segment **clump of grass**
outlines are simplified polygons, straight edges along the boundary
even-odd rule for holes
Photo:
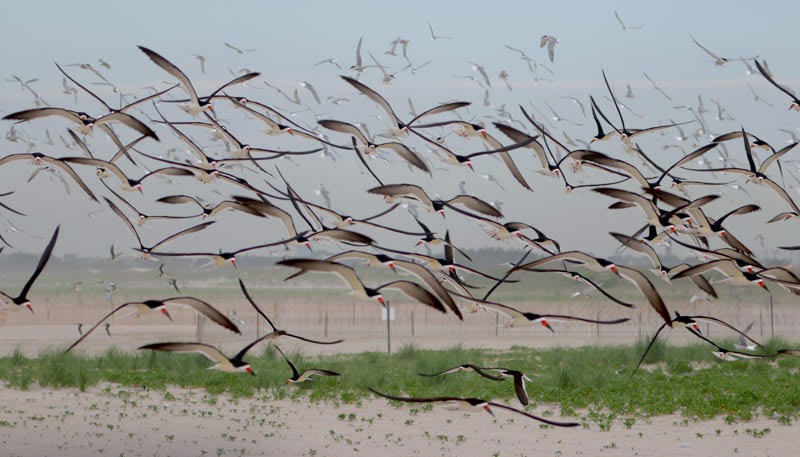
[[[659,339],[653,342],[643,362],[648,364],[661,362],[665,362],[671,352],[664,340],[662,335],[660,335]],[[650,338],[638,340],[634,347],[636,352],[643,355],[650,341]]]

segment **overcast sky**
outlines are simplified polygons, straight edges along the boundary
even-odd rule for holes
[[[602,82],[601,69],[607,73],[619,98],[642,117],[623,111],[629,127],[646,127],[661,122],[694,120],[690,112],[674,106],[697,105],[697,95],[703,95],[710,129],[716,134],[745,128],[776,146],[785,146],[790,136],[780,130],[797,128],[800,114],[786,109],[791,101],[738,61],[719,66],[691,41],[690,34],[712,51],[727,58],[762,56],[779,80],[800,88],[799,44],[791,38],[800,9],[796,2],[757,3],[753,2],[522,2],[512,7],[490,2],[239,2],[223,8],[219,2],[140,2],[125,9],[102,2],[17,3],[0,21],[6,45],[0,48],[4,79],[17,75],[24,80],[39,78],[31,87],[51,105],[102,115],[101,106],[85,95],[62,94],[61,76],[53,64],[91,63],[126,93],[146,94],[142,87],[173,80],[135,47],[142,44],[164,55],[187,73],[202,94],[233,78],[229,72],[247,68],[263,73],[258,80],[230,90],[279,108],[310,128],[319,117],[366,123],[375,134],[389,126],[382,111],[339,78],[354,63],[356,42],[363,36],[363,57],[369,65],[368,51],[393,73],[406,66],[404,59],[385,54],[394,38],[409,39],[408,57],[415,66],[431,62],[414,73],[402,71],[390,85],[382,85],[380,71],[368,69],[360,79],[386,96],[400,116],[408,118],[409,97],[418,111],[448,100],[467,100],[473,104],[462,116],[489,125],[502,105],[518,120],[520,104],[541,118],[552,117],[547,104],[571,122],[548,120],[556,136],[587,140],[595,133],[593,124],[567,96],[577,97],[588,107],[588,96],[593,94],[613,121],[617,119]],[[536,163],[528,153],[513,153],[535,192],[524,191],[496,159],[476,159],[476,173],[442,164],[420,143],[408,141],[436,167],[432,176],[410,172],[390,155],[391,164],[372,161],[385,183],[411,181],[447,198],[459,193],[458,182],[464,180],[468,191],[488,201],[503,201],[507,220],[527,221],[562,242],[562,247],[608,252],[616,246],[607,231],[633,232],[643,222],[637,209],[608,215],[609,199],[584,191],[565,195],[559,182],[533,173]],[[56,224],[63,224],[57,254],[105,255],[111,242],[124,250],[134,244],[116,216],[89,201],[71,182],[72,195],[65,195],[62,185],[43,174],[27,184],[33,165],[19,162],[0,167],[0,192],[17,191],[1,201],[27,214],[24,218],[0,210],[1,233],[21,252],[40,252]],[[278,163],[306,199],[320,201],[313,191],[324,183],[338,209],[361,217],[386,207],[381,198],[365,195],[364,190],[375,185],[351,156],[343,155],[336,162],[316,157]],[[747,187],[750,196],[726,186],[726,197],[708,208],[717,215],[736,205],[756,201],[766,210],[730,222],[745,243],[764,232],[777,245],[796,244],[796,222],[766,226],[762,223],[785,208],[768,190]],[[253,224],[247,217],[228,214],[204,234],[175,244],[172,249],[230,250],[286,235],[278,222]],[[215,202],[239,190],[219,184],[208,186],[182,181],[175,185],[152,181],[142,195],[123,195],[145,212],[191,214],[194,210],[155,204],[154,200],[167,194],[190,193]],[[311,148],[312,142],[281,140],[258,133],[259,124],[220,102],[219,113],[245,141],[263,147]],[[45,131],[62,136],[69,122],[54,118],[15,125],[21,136],[33,140],[36,150],[55,156],[79,155],[80,151],[45,144]],[[443,220],[425,217],[440,235],[449,227],[458,243],[468,247],[494,246],[476,225],[456,216]],[[679,150],[664,145],[679,145],[690,151],[695,140],[679,141],[675,129],[642,140],[642,147],[662,165],[678,159]],[[0,114],[34,107],[32,96],[15,82],[0,81]],[[109,88],[90,84],[100,80],[88,71],[66,66],[72,76],[93,88],[113,106],[119,101]],[[142,143],[142,150],[158,155],[181,145],[164,127],[155,127],[163,141]],[[148,245],[188,224],[155,222],[142,236]],[[479,77],[470,62],[484,65],[491,79],[490,106],[483,106],[484,89],[464,75]],[[554,72],[540,71],[541,81],[535,81],[525,62],[504,45],[519,48]],[[100,157],[109,157],[112,144],[99,131],[87,141]],[[463,141],[450,133],[447,144],[463,153],[484,149],[478,140]],[[559,39],[553,64],[539,45],[539,37],[547,33]],[[221,156],[225,150],[201,130],[187,128],[187,132]],[[290,94],[297,88],[305,106],[294,105],[265,85],[265,81]],[[77,170],[98,194],[108,195],[87,166]],[[735,120],[719,122],[711,99],[718,100]],[[28,150],[25,141],[3,142],[3,154]],[[616,140],[597,149],[628,160]],[[664,99],[643,77],[646,71],[674,100]],[[312,82],[324,102],[317,104],[299,82]],[[577,182],[601,182],[609,178],[598,173],[574,178]],[[413,247],[414,240],[380,239],[401,249]],[[170,120],[189,120],[179,109],[164,107]],[[408,218],[397,214],[386,221],[413,228]],[[729,145],[732,156],[744,160],[740,141]],[[623,31],[614,14],[615,9],[626,24],[643,28]],[[334,57],[344,69],[314,63]],[[501,70],[508,72],[512,91],[497,77]],[[431,41],[428,21],[437,34],[453,38]],[[240,55],[222,43],[255,50]],[[503,189],[481,177],[486,173],[498,178]],[[327,97],[345,97],[350,100],[334,106]],[[195,54],[206,57],[205,74]],[[328,132],[339,143],[350,141],[343,136]],[[748,82],[763,100],[755,102]],[[11,224],[27,233],[9,233]],[[683,127],[688,135],[697,128],[695,124]],[[98,58],[111,64],[111,70],[101,67]],[[629,83],[634,98],[624,98]],[[134,177],[143,172],[126,167]]]

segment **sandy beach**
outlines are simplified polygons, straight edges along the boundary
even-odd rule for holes
[[[438,406],[428,411],[405,407],[395,407],[382,400],[372,400],[359,404],[312,403],[305,400],[274,399],[267,393],[253,398],[232,399],[225,395],[211,396],[204,391],[170,388],[165,391],[151,391],[106,384],[81,392],[75,389],[52,390],[35,388],[25,391],[2,388],[0,438],[6,456],[186,456],[221,455],[283,456],[287,455],[330,456],[386,454],[432,456],[442,455],[481,456],[569,455],[682,456],[734,455],[757,456],[783,456],[792,455],[795,429],[768,418],[759,418],[750,422],[728,424],[721,419],[696,422],[674,415],[629,421],[617,420],[608,424],[601,419],[584,421],[583,427],[570,429],[546,428],[515,414],[498,411],[494,419],[485,413],[452,412]],[[533,411],[539,414],[556,413],[549,418],[559,419],[557,412],[540,405]]]

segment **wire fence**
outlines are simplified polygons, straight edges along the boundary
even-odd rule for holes
[[[349,303],[330,303],[322,305],[276,302],[261,307],[279,329],[314,339],[325,339],[387,337],[386,312],[377,304],[353,301]],[[422,305],[398,302],[391,305],[392,318],[387,324],[392,337],[426,337],[451,338],[456,342],[472,338],[519,338],[551,335],[551,331],[539,324],[526,327],[508,327],[509,318],[494,312],[480,311],[473,313],[463,309],[464,321],[459,320],[453,313],[444,314]],[[663,322],[660,316],[648,308],[632,312],[616,305],[576,302],[569,304],[519,306],[523,310],[530,309],[541,314],[563,314],[599,320],[609,320],[627,316],[630,320],[622,324],[606,325],[564,321],[554,318],[548,320],[560,341],[571,338],[604,341],[611,345],[616,341],[628,341],[649,337]],[[753,323],[749,335],[761,339],[779,337],[796,341],[800,335],[800,308],[789,304],[776,304],[768,302],[764,304],[722,303],[699,303],[682,307],[685,315],[712,315],[742,329]],[[272,330],[264,319],[254,313],[239,311],[239,317],[244,323],[240,337],[201,317],[197,318],[196,336],[198,340],[211,344],[222,344],[236,339],[255,338]],[[701,324],[701,331],[712,337],[727,338],[735,335],[715,325]]]

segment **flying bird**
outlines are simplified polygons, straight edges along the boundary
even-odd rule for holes
[[[34,271],[23,286],[19,294],[15,297],[10,296],[5,291],[0,291],[0,301],[2,301],[6,309],[12,304],[18,307],[25,307],[33,313],[32,305],[30,300],[27,296],[36,280],[43,271],[49,260],[56,243],[60,229],[60,224],[55,230],[50,240],[44,250]]]

